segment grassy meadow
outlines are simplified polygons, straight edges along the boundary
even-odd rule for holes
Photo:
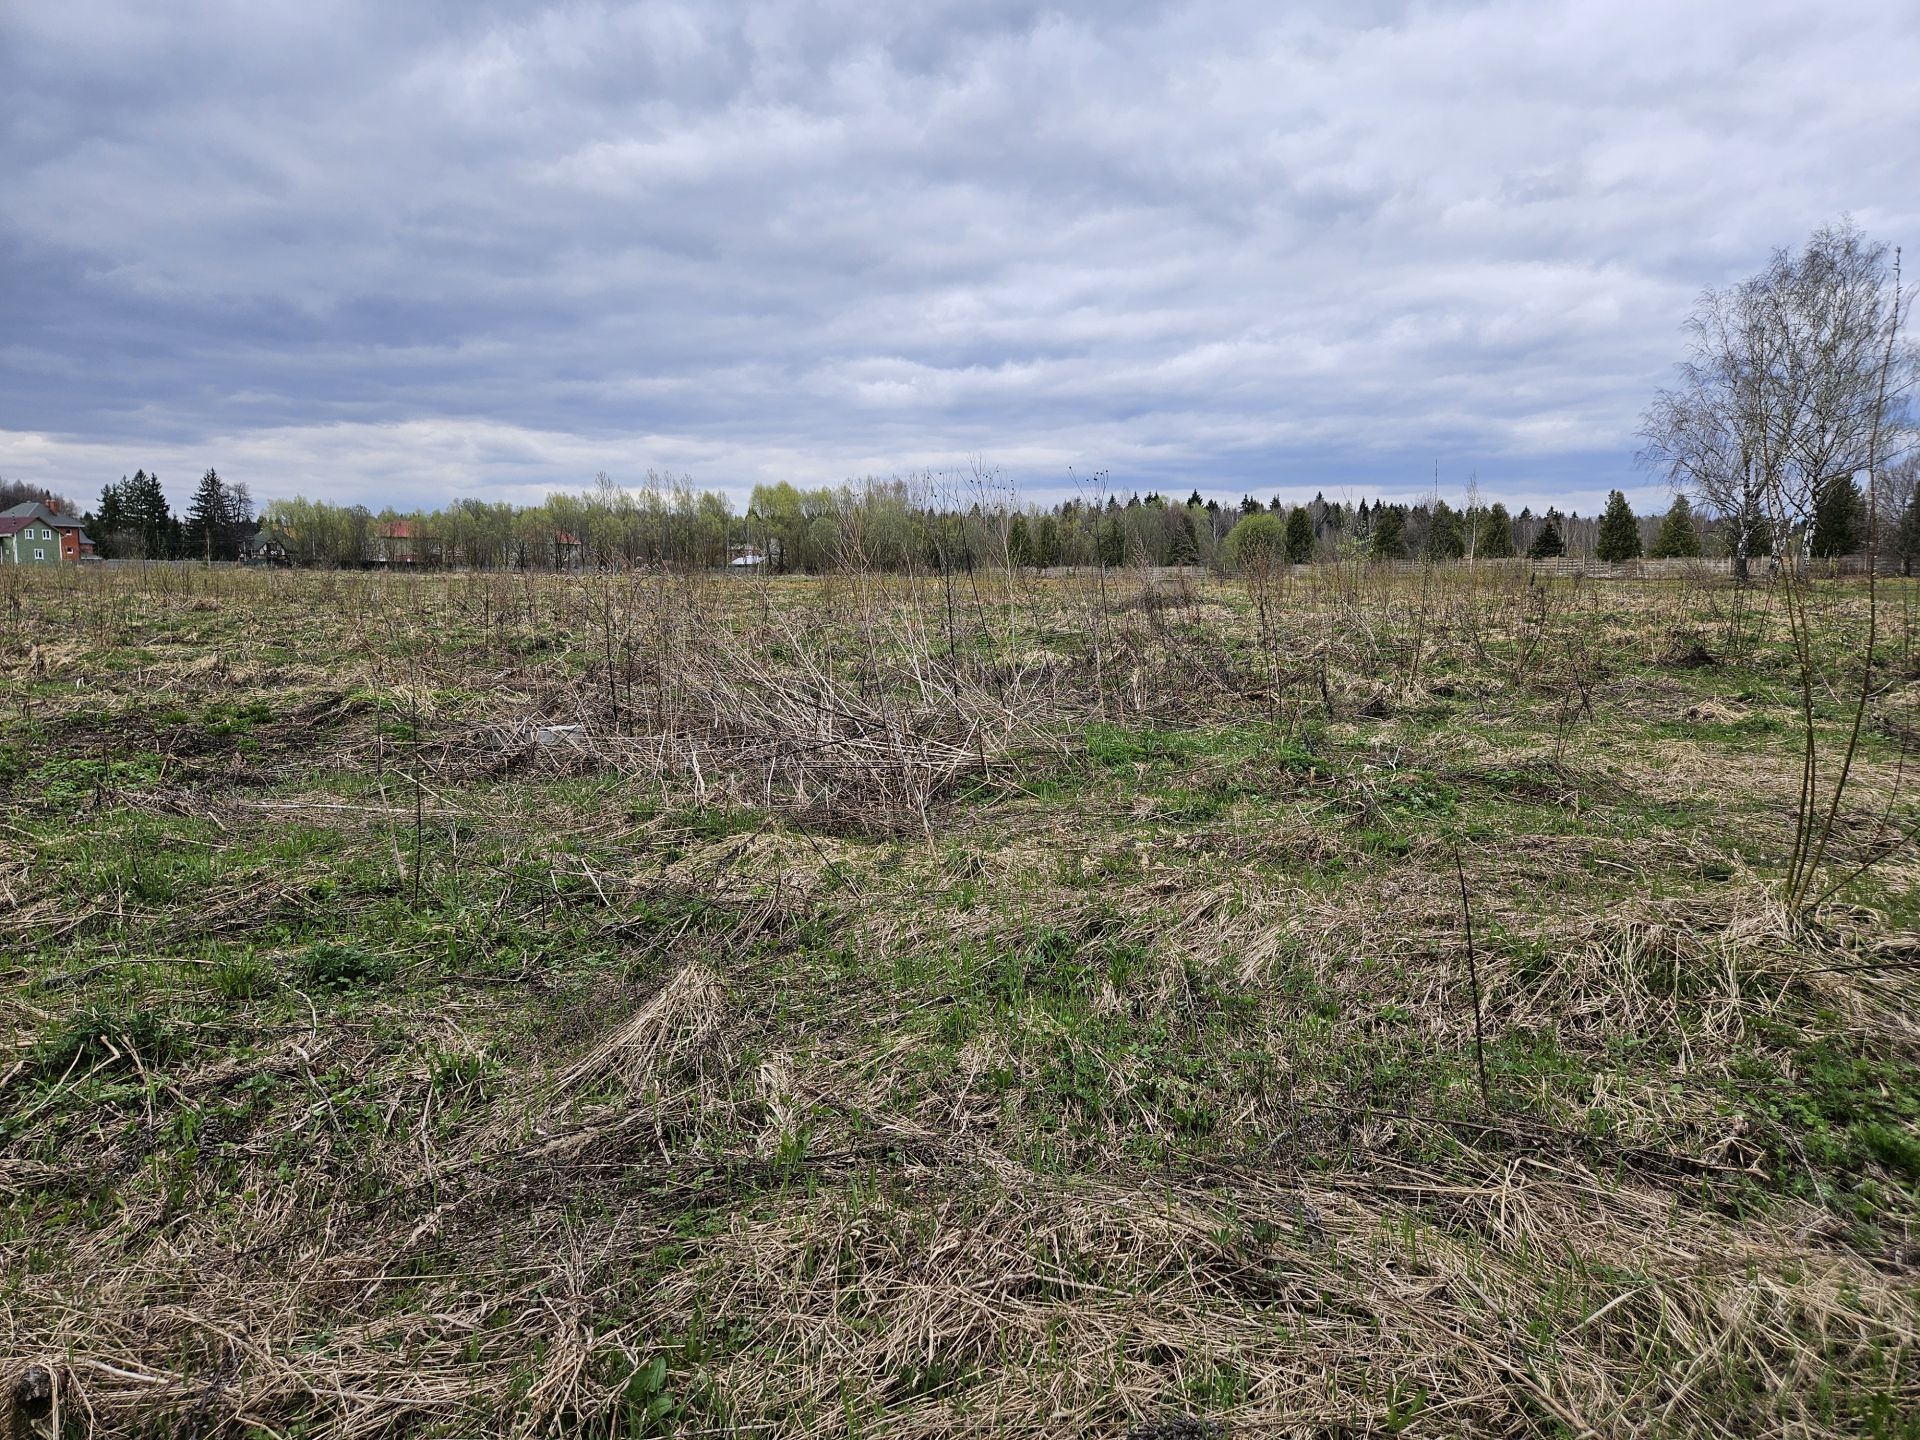
[[[1429,570],[1320,566],[1255,585],[1117,571],[1080,577],[347,574],[156,568],[0,576],[0,1405],[12,1435],[836,1435],[1920,1437],[1920,865],[1910,847],[1920,692],[1912,585],[1881,581],[1872,699],[1810,914],[1781,904],[1809,706],[1826,785],[1853,721],[1866,585],[1820,580],[1807,593],[1821,667],[1803,692],[1779,592],[1766,582],[1537,580],[1508,565]]]

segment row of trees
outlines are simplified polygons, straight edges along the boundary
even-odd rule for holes
[[[1650,544],[1642,546],[1646,523],[1635,516],[1621,491],[1614,490],[1599,522],[1594,557],[1609,564],[1641,558],[1663,559],[1701,556],[1706,551],[1690,500],[1684,492],[1676,495],[1668,512],[1659,522]],[[1866,550],[1870,538],[1868,503],[1857,481],[1849,474],[1830,477],[1813,498],[1809,523],[1789,531],[1805,556],[1833,560]],[[1905,498],[1892,510],[1891,523],[1882,539],[1888,549],[1908,566],[1920,551],[1920,495],[1913,484],[1911,459],[1899,466],[1900,476],[1889,474],[1885,488],[1888,495],[1903,494]],[[1727,553],[1749,557],[1774,555],[1777,536],[1772,526],[1761,525],[1742,537],[1729,522],[1717,527],[1728,543]]]
[[[465,499],[439,510],[419,512],[380,511],[298,497],[265,505],[259,519],[298,564],[330,566],[394,563],[498,569],[532,569],[669,564],[703,567],[722,566],[745,542],[746,526],[720,493],[697,491],[688,480],[651,474],[636,490],[619,486],[603,473],[586,493],[556,494],[533,506]]]
[[[1604,561],[1738,554],[1743,543],[1727,517],[1699,517],[1683,491],[1663,517],[1637,517],[1617,489],[1599,517],[1524,508],[1515,517],[1502,502],[1483,503],[1472,484],[1460,508],[1436,495],[1418,503],[1256,500],[1227,505],[1200,497],[1086,495],[1047,509],[1020,508],[1011,490],[992,476],[957,487],[936,477],[807,490],[785,484],[757,487],[744,514],[735,514],[723,495],[652,473],[636,490],[619,486],[603,473],[585,493],[557,494],[534,507],[466,500],[432,512],[380,512],[300,498],[269,503],[256,518],[246,487],[205,472],[184,515],[173,515],[157,476],[143,470],[104,489],[98,509],[84,517],[104,556],[233,560],[257,525],[271,532],[296,563],[325,566],[400,563],[510,569],[667,564],[714,568],[746,555],[780,572],[812,572],[853,563],[880,569],[1135,564],[1235,567],[1257,551],[1261,564],[1361,558],[1434,562],[1589,555]],[[1853,553],[1866,543],[1866,501],[1850,475],[1830,480],[1810,523],[1811,553],[1820,557]],[[1920,556],[1920,497],[1908,482],[1903,522],[1890,530],[1892,549]],[[1774,537],[1764,529],[1743,539],[1747,555],[1772,554]]]
[[[1126,498],[1096,493],[1046,509],[1019,508],[1005,489],[945,486],[931,476],[919,482],[891,482],[809,491],[786,485],[758,488],[735,531],[779,570],[808,571],[830,568],[851,558],[883,569],[913,564],[959,569],[987,563],[1027,567],[1146,564],[1234,567],[1251,547],[1292,564],[1352,557],[1436,562],[1573,555],[1610,560],[1732,555],[1734,542],[1724,520],[1699,516],[1683,491],[1663,516],[1636,517],[1621,491],[1611,493],[1606,514],[1592,517],[1524,508],[1515,517],[1502,502],[1484,503],[1471,481],[1463,507],[1435,495],[1415,504],[1364,501],[1350,506],[1318,495],[1302,505],[1244,497],[1236,506],[1203,499],[1196,491],[1183,502],[1153,493]],[[1842,501],[1859,490],[1850,480],[1835,485],[1831,520],[1814,538],[1814,554],[1850,554],[1864,545],[1864,523]],[[1913,550],[1920,555],[1920,526],[1914,527]]]
[[[243,540],[254,530],[254,507],[246,485],[225,483],[213,469],[207,470],[196,487],[185,515],[174,515],[157,475],[143,469],[103,488],[98,507],[81,517],[102,558],[189,559],[228,561],[238,558]]]

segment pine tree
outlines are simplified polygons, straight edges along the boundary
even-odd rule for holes
[[[1052,513],[1042,515],[1034,530],[1034,564],[1041,569],[1058,565],[1061,560],[1063,545],[1060,523]]]
[[[1894,549],[1901,561],[1903,575],[1911,575],[1914,558],[1920,555],[1920,487],[1917,487],[1906,506],[1902,509],[1894,534]]]
[[[1294,506],[1288,515],[1285,533],[1285,548],[1287,561],[1292,564],[1304,564],[1311,561],[1314,547],[1314,531],[1312,522],[1306,509],[1301,506]]]
[[[1429,521],[1423,550],[1424,558],[1430,561],[1457,560],[1465,554],[1465,547],[1459,514],[1443,500],[1436,500]]]
[[[1404,560],[1407,556],[1405,537],[1405,517],[1401,507],[1382,504],[1375,507],[1373,514],[1373,528],[1370,548],[1372,557],[1377,560]]]
[[[1855,553],[1864,547],[1866,542],[1865,504],[1858,485],[1849,474],[1832,478],[1823,485],[1815,502],[1812,554],[1819,558],[1833,558]]]
[[[129,536],[139,558],[156,559],[166,558],[173,553],[178,528],[156,474],[150,475],[142,469],[119,485],[119,498],[122,528]]]
[[[1490,559],[1511,559],[1516,553],[1512,521],[1503,503],[1495,502],[1490,508],[1480,514],[1478,522],[1475,551],[1477,558]]]
[[[1549,509],[1544,518],[1543,526],[1529,547],[1528,556],[1533,559],[1550,559],[1565,555],[1565,543],[1561,532],[1559,513],[1554,509]]]
[[[103,558],[118,558],[122,553],[126,523],[122,494],[126,482],[124,476],[121,483],[110,482],[103,487],[98,512],[86,518],[87,531],[96,543],[96,553]]]
[[[1033,563],[1033,543],[1027,518],[1024,514],[1014,514],[1009,526],[1007,544],[1009,563],[1018,568],[1025,568]]]
[[[210,468],[198,484],[186,515],[186,531],[189,555],[209,562],[234,558],[227,551],[232,526],[230,498],[227,489],[215,470]]]
[[[1640,558],[1642,550],[1638,524],[1623,493],[1617,489],[1610,492],[1606,508],[1600,522],[1594,550],[1595,559],[1612,564]]]
[[[1195,533],[1192,513],[1184,508],[1169,510],[1167,524],[1169,532],[1166,564],[1177,566],[1193,565],[1199,563],[1199,550]]]
[[[1684,494],[1676,494],[1657,534],[1649,554],[1651,559],[1693,558],[1702,555],[1702,544],[1689,502]]]

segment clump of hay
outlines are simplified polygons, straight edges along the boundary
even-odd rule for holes
[[[1730,724],[1737,723],[1747,718],[1749,712],[1738,706],[1722,701],[1706,700],[1687,707],[1682,713],[1682,719],[1689,724]]]
[[[611,1081],[633,1095],[669,1088],[677,1077],[698,1078],[712,1057],[726,1018],[725,991],[704,967],[690,962],[673,974],[653,998],[573,1064],[555,1081],[555,1100],[590,1092]]]

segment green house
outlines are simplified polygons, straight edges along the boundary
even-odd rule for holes
[[[0,563],[54,565],[94,558],[95,544],[84,532],[81,521],[73,517],[60,515],[37,502],[23,502],[0,512]]]

